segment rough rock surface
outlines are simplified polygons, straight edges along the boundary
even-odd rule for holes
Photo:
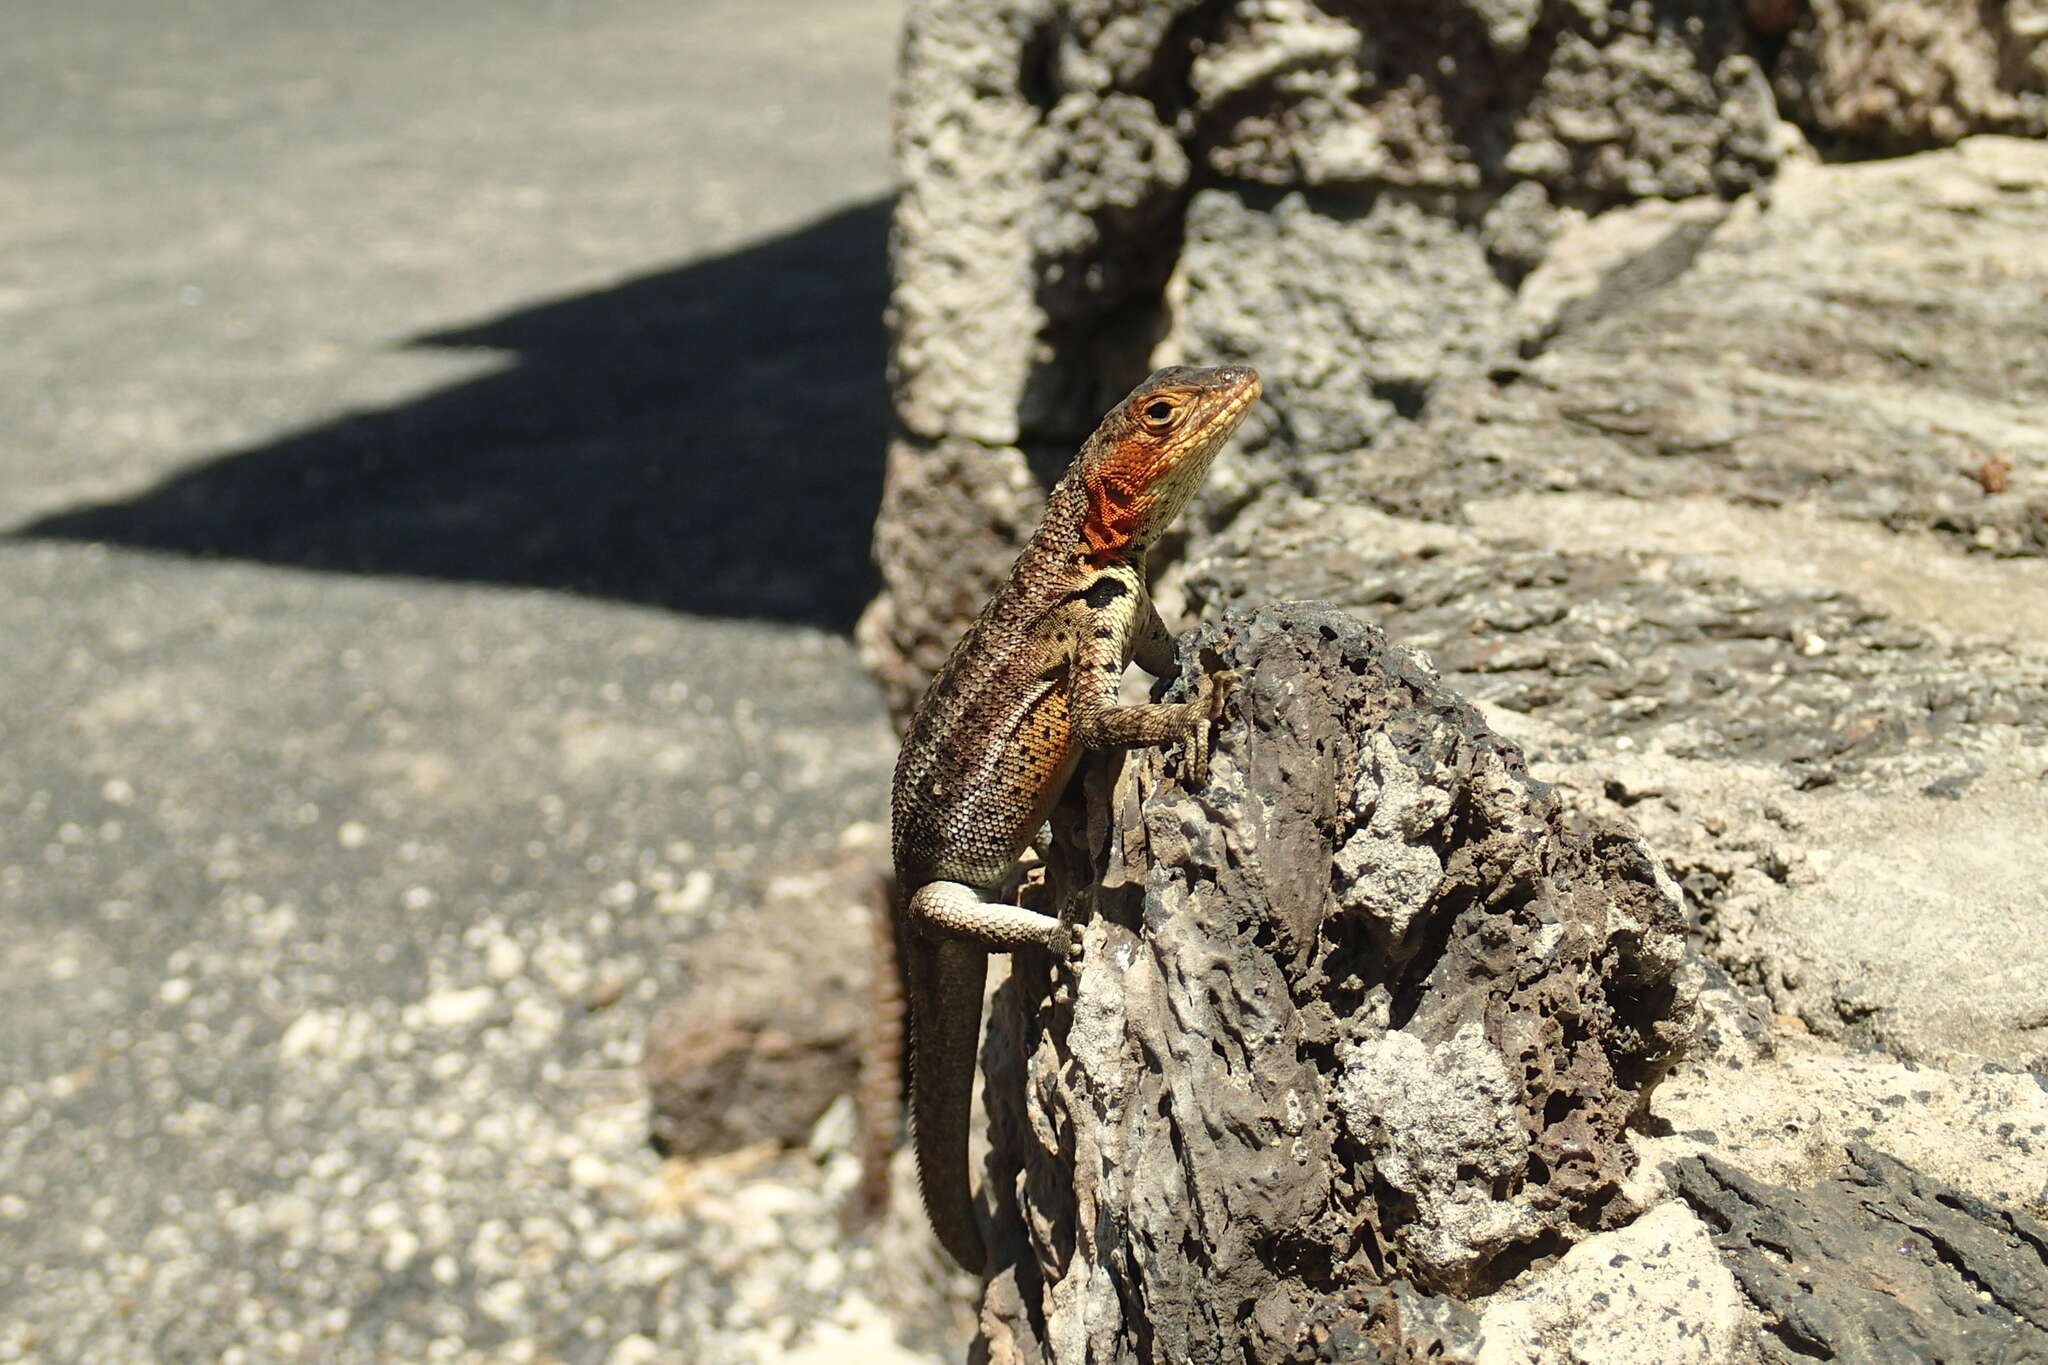
[[[760,903],[691,943],[686,980],[649,1025],[640,1074],[649,1094],[651,1138],[662,1154],[697,1159],[764,1143],[795,1147],[807,1141],[828,1107],[856,1089],[868,1016],[867,974],[861,969],[874,931],[868,921],[885,908],[860,902],[856,888],[873,884],[883,855],[879,826],[855,825],[836,858],[813,868],[786,871],[767,885]]]
[[[1683,1198],[1712,1226],[1744,1293],[1763,1313],[1762,1359],[1773,1364],[1819,1358],[1902,1365],[1928,1361],[2032,1361],[2048,1359],[2048,1225],[2021,1213],[1994,1208],[1866,1147],[1855,1147],[1846,1174],[1802,1191],[1775,1190],[1707,1157],[1682,1162],[1675,1178]]]
[[[1682,1204],[1662,1203],[1625,1227],[1597,1235],[1571,1248],[1548,1273],[1494,1298],[1482,1313],[1473,1357],[1477,1365],[1649,1363],[1660,1365],[1725,1365],[1749,1358],[1749,1317],[1737,1280],[1722,1260],[1705,1224]]]
[[[1875,0],[1813,0],[1795,7],[1808,11],[1789,32],[1774,88],[1786,112],[1814,131],[1863,146],[1899,151],[1946,143],[1972,131],[2048,133],[2048,7],[2035,0],[1985,5],[1962,0],[1927,0],[1906,4]]]
[[[1860,1143],[1878,1149],[1974,1198],[2048,1216],[2048,1092],[2030,1072],[1988,1068],[1952,1071],[1866,1054],[1844,1054],[1839,1046],[1806,1033],[1791,1020],[1761,1021],[1738,1037],[1719,1027],[1729,1014],[1715,1008],[1715,996],[1735,1002],[1739,992],[1708,991],[1708,1043],[1702,1054],[1676,1068],[1656,1092],[1652,1122],[1638,1132],[1640,1202],[1661,1198],[1673,1162],[1708,1154],[1760,1181],[1798,1187],[1842,1175],[1848,1150]]]
[[[1482,372],[1532,336],[1516,288],[1591,219],[1637,206],[1674,221],[1659,250],[1635,252],[1601,288],[1626,293],[1671,277],[1697,247],[1705,207],[1769,187],[1799,144],[1904,150],[1948,144],[1973,133],[2039,131],[2048,105],[2048,17],[2036,5],[1681,0],[1480,0],[1364,6],[1333,0],[1189,0],[1139,5],[1100,0],[925,0],[910,7],[894,114],[902,193],[895,222],[892,377],[899,442],[876,546],[888,583],[860,637],[900,714],[959,624],[951,588],[910,568],[920,544],[949,543],[975,566],[1013,553],[1028,498],[987,513],[990,488],[1015,488],[1032,466],[1018,452],[1042,442],[1070,449],[1101,410],[1157,361],[1253,359],[1268,378],[1268,401],[1245,437],[1264,463],[1221,475],[1194,519],[1213,524],[1259,488],[1307,479],[1333,455],[1396,431],[1445,381]],[[1897,350],[1870,333],[1845,335],[1842,363],[1875,376],[1911,373],[1941,321],[1896,308]],[[1892,298],[1879,271],[1822,300],[1808,328]],[[1806,222],[1777,220],[1824,264],[1842,243]],[[1947,213],[1995,211],[1960,181]],[[1719,445],[1713,413],[1678,441]],[[1830,367],[1785,373],[1793,406],[1798,382],[1833,378]],[[1844,193],[1868,199],[1870,186],[1849,178]]]
[[[1687,889],[1703,937],[1729,969],[1817,1031],[1922,1061],[2043,1065],[2040,982],[2048,972],[2041,927],[2048,899],[2038,860],[2021,855],[2048,819],[2048,657],[2036,642],[2000,643],[1955,631],[1939,591],[1944,552],[1932,548],[1912,588],[1934,607],[1884,612],[1836,587],[1772,576],[1771,562],[1851,560],[1872,533],[1823,521],[1805,522],[1806,539],[1778,543],[1765,534],[1802,523],[1704,507],[1672,508],[1693,548],[1722,533],[1758,533],[1743,558],[1677,554],[1648,535],[1659,509],[1635,502],[1613,508],[1639,548],[1604,546],[1584,535],[1576,552],[1537,549],[1518,534],[1415,527],[1359,509],[1312,502],[1271,509],[1218,545],[1226,555],[1241,532],[1262,546],[1258,561],[1198,561],[1187,578],[1198,604],[1317,592],[1339,598],[1429,652],[1457,688],[1499,707],[1496,721],[1525,742],[1576,801],[1638,821]],[[1984,602],[2009,625],[2048,612],[2048,578],[2024,563],[1999,571],[2002,593]],[[1960,589],[1978,582],[1970,560],[1958,561]],[[1537,499],[1555,512],[1588,503]]]
[[[1351,450],[1368,444],[1398,419],[1416,413],[1431,383],[1442,374],[1481,369],[1512,354],[1512,290],[1498,278],[1477,235],[1409,200],[1388,195],[1357,206],[1334,206],[1296,192],[1261,206],[1228,189],[1200,191],[1189,206],[1181,265],[1177,347],[1187,356],[1254,360],[1267,386],[1264,400],[1252,410],[1232,455],[1215,468],[1195,514],[1197,522],[1241,505],[1260,490],[1295,480],[1304,452]],[[1284,330],[1272,324],[1281,316],[1293,320]]]
[[[1647,245],[1600,271],[1577,270],[1580,242],[1569,236],[1524,287],[1569,317],[1522,369],[1453,381],[1433,399],[1427,416],[1327,479],[1390,512],[1432,518],[1454,517],[1464,504],[1520,491],[1597,491],[1639,498],[1705,495],[1762,506],[1799,506],[1900,530],[1929,529],[1976,552],[2012,557],[2048,554],[2048,474],[2036,456],[2048,438],[2048,338],[2039,321],[2048,271],[2037,243],[2048,221],[2048,144],[1982,136],[1951,150],[1877,163],[1790,166],[1763,202],[1745,201],[1710,233],[1679,240],[1690,256],[1647,276],[1635,262],[1673,248]],[[1557,291],[1554,274],[1591,275],[1575,290]]]
[[[863,650],[900,714],[962,623],[951,587],[915,572],[916,544],[948,544],[975,566],[1015,552],[1022,500],[991,509],[989,489],[1014,487],[1030,466],[1018,451],[1044,441],[1070,450],[1101,411],[1159,360],[1186,353],[1217,362],[1258,351],[1273,403],[1251,438],[1273,448],[1276,478],[1297,458],[1369,437],[1414,406],[1445,362],[1476,363],[1508,343],[1506,295],[1556,232],[1595,207],[1650,197],[1735,194],[1766,182],[1779,156],[1772,101],[1749,34],[1731,10],[1710,4],[1400,4],[1378,14],[1296,0],[1146,4],[934,0],[910,6],[894,113],[897,163],[904,179],[893,238],[892,380],[899,431],[876,548],[888,586],[860,630]],[[1269,354],[1273,336],[1300,335],[1298,353]],[[1316,327],[1274,326],[1305,307]],[[1229,505],[1228,481],[1207,505]],[[1453,308],[1467,328],[1441,326]]]
[[[1978,138],[1957,149],[1882,164],[1802,169],[1782,179],[1767,210],[1738,209],[1671,280],[1644,293],[1609,292],[1599,312],[1553,334],[1525,371],[1450,383],[1418,421],[1317,479],[1317,497],[1267,494],[1181,568],[1171,589],[1194,609],[1309,595],[1346,603],[1429,654],[1459,690],[1503,709],[1499,723],[1559,764],[1569,793],[1640,822],[1688,891],[1703,938],[1732,972],[1818,1032],[1920,1061],[2048,1066],[2041,1027],[2048,896],[2036,858],[2015,855],[2048,817],[2048,567],[2040,559],[2048,531],[2048,339],[2036,304],[2045,284],[2033,242],[2048,229],[2048,146]],[[1888,367],[1854,355],[1909,345],[1921,363]],[[2011,467],[1995,494],[1978,477],[1993,458]]]
[[[1171,756],[1090,768],[1039,882],[1099,888],[1088,958],[1072,980],[1026,958],[1002,990],[987,1062],[995,1207],[1015,1257],[988,1288],[981,1324],[992,1360],[1155,1358],[1224,1337],[1258,1357],[1519,1361],[1768,1360],[1800,1347],[1858,1359],[1874,1269],[1848,1251],[1904,1217],[1932,1238],[1983,1235],[1951,1265],[1913,1251],[1891,1286],[1935,1315],[1899,1358],[1968,1358],[1973,1333],[2035,1331],[2023,1294],[1975,1312],[1942,1276],[2008,1264],[2048,1205],[2048,897],[2037,833],[2048,826],[2048,327],[2048,146],[2001,135],[2043,132],[2048,16],[2037,4],[1495,0],[1448,4],[971,2],[913,6],[899,113],[895,403],[900,436],[876,547],[889,588],[862,623],[863,655],[904,705],[1033,521],[1036,490],[1106,403],[1155,362],[1250,360],[1268,393],[1162,561],[1161,605],[1198,621],[1295,597],[1330,600],[1419,649],[1552,788],[1559,831],[1634,824],[1680,895],[1699,956],[1673,970],[1705,1018],[1700,1042],[1635,1116],[1628,1173],[1593,1218],[1529,1207],[1495,1178],[1546,1126],[1531,1119],[1484,1002],[1414,992],[1413,1014],[1329,1011],[1386,1033],[1276,1046],[1312,1004],[1334,926],[1368,929],[1359,988],[1464,942],[1469,916],[1415,958],[1395,892],[1437,876],[1393,821],[1407,798],[1347,809],[1339,796],[1247,806],[1178,791]],[[1758,1270],[1761,1228],[1795,1228],[1816,1257],[1797,1293]],[[1360,727],[1329,721],[1331,752],[1356,753],[1366,787],[1399,772]],[[1342,907],[1305,934],[1281,909],[1314,894]],[[1254,688],[1234,757],[1264,741]]]
[[[1636,1211],[1623,1194],[1636,1158],[1625,1129],[1693,1033],[1698,975],[1689,975],[1676,893],[1632,835],[1602,822],[1573,823],[1505,743],[1402,648],[1331,608],[1295,603],[1234,616],[1193,636],[1187,652],[1240,670],[1241,724],[1225,732],[1209,786],[1191,794],[1156,752],[1096,766],[1059,818],[1043,900],[1086,922],[1084,960],[1056,998],[1043,962],[1020,960],[994,1008],[986,1065],[995,1148],[986,1187],[997,1192],[985,1325],[997,1360],[1288,1359],[1332,1286],[1402,1280],[1428,1291],[1478,1293]]]

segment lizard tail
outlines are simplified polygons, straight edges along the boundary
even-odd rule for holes
[[[921,941],[916,935],[906,935],[912,1014],[912,1119],[919,1180],[929,1219],[941,1244],[964,1269],[980,1274],[986,1255],[976,1219],[968,1168],[968,1144],[973,1080],[980,1043],[980,1013],[987,963],[985,950],[952,941]],[[939,1001],[949,1002],[946,1019],[931,1018]],[[925,1019],[916,1018],[920,1008],[928,1012]]]
[[[900,918],[894,908],[898,895],[892,875],[878,879],[873,918],[874,937],[868,1025],[859,1057],[859,1077],[855,1094],[862,1176],[855,1196],[843,1212],[842,1224],[850,1233],[879,1219],[889,1202],[891,1161],[898,1142],[905,1093],[906,1037],[904,968]]]

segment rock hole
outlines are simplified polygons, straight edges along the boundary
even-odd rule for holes
[[[1563,1255],[1570,1245],[1564,1236],[1555,1230],[1548,1230],[1528,1242],[1517,1244],[1504,1249],[1488,1269],[1488,1281],[1495,1286],[1507,1283],[1539,1264],[1549,1262]]]

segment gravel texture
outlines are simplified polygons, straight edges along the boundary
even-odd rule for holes
[[[637,1065],[648,1019],[687,975],[691,939],[750,910],[785,872],[876,812],[892,748],[883,713],[842,632],[872,588],[864,537],[880,475],[883,123],[896,5],[800,3],[770,26],[742,3],[269,5],[211,0],[176,7],[97,0],[13,15],[0,65],[0,327],[0,708],[0,1361],[914,1360],[873,1300],[873,1253],[845,1241],[832,1215],[858,1174],[844,1105],[793,1151],[761,1147],[689,1169],[654,1157]]]

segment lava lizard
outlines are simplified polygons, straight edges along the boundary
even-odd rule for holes
[[[1193,787],[1205,783],[1211,734],[1235,675],[1202,676],[1192,702],[1127,706],[1117,703],[1121,675],[1132,660],[1157,677],[1176,669],[1175,643],[1152,603],[1145,577],[1145,551],[1181,512],[1261,388],[1249,366],[1160,369],[1107,414],[1050,495],[1044,520],[1001,587],[954,649],[913,712],[892,787],[892,850],[899,889],[896,904],[908,989],[913,1128],[919,1177],[928,1214],[940,1242],[963,1267],[979,1272],[984,1258],[967,1171],[967,1135],[988,952],[1034,946],[1070,958],[1078,946],[1070,925],[1056,918],[990,899],[1042,826],[1083,751],[1186,743],[1185,780]]]

